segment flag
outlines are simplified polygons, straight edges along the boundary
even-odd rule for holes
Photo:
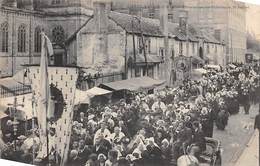
[[[53,50],[52,45],[50,41],[47,36],[43,33],[41,33],[42,44],[41,47],[41,52],[40,71],[40,85],[38,101],[38,106],[37,117],[39,124],[40,133],[40,137],[42,145],[42,149],[44,147],[47,141],[47,127],[48,123],[47,120],[49,112],[48,113],[49,108],[49,104],[51,99],[48,73],[48,56],[52,56],[53,54]]]

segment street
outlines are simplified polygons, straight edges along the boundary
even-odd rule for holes
[[[252,138],[251,139],[248,144],[248,148],[247,146],[246,148],[242,154],[237,161],[235,166],[247,165],[248,166],[258,166],[258,156],[259,158],[258,149],[259,145],[258,140],[258,136],[259,138],[258,133],[259,135],[258,131],[255,131]]]
[[[240,113],[236,115],[231,115],[229,119],[229,123],[225,130],[226,131],[222,131],[215,129],[213,137],[221,141],[222,153],[222,165],[225,166],[244,166],[243,162],[244,162],[243,158],[248,151],[248,147],[254,133],[254,119],[258,111],[258,105],[255,105],[251,107],[250,111],[250,115],[245,115],[243,111],[243,108],[240,108]],[[257,149],[255,145],[255,148],[250,148],[250,156],[255,156]],[[253,163],[249,163],[253,165],[248,165],[248,163],[247,162],[247,166],[256,166],[257,165]],[[246,160],[250,161],[252,160],[248,159]]]

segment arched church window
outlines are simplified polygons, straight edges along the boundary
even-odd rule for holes
[[[1,32],[0,36],[1,42],[1,52],[8,52],[8,23],[6,22],[4,23],[2,23],[1,26]]]
[[[53,29],[52,33],[53,37],[53,42],[55,42],[57,44],[62,44],[64,42],[65,38],[65,34],[64,30],[62,26],[57,26]]]
[[[37,52],[41,52],[41,45],[42,41],[41,40],[41,29],[39,26],[35,28],[34,37],[34,45],[35,43],[34,47],[34,51]]]
[[[20,25],[18,29],[18,52],[26,52],[26,29],[25,25]]]

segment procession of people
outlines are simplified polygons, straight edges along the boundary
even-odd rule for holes
[[[184,80],[182,85],[175,87],[167,87],[157,91],[153,94],[148,94],[141,92],[132,92],[129,98],[104,105],[100,105],[93,107],[91,105],[86,108],[80,109],[75,114],[73,121],[72,130],[68,160],[67,166],[128,166],[132,165],[137,166],[159,166],[163,165],[168,166],[180,166],[183,161],[188,159],[189,164],[197,165],[204,160],[201,155],[206,149],[206,138],[214,135],[213,130],[215,125],[218,130],[224,130],[228,123],[229,116],[239,113],[241,106],[246,117],[249,113],[251,104],[257,104],[260,90],[260,76],[255,68],[248,66],[241,66],[234,68],[228,68],[222,71],[217,71],[213,69],[209,69],[200,80]],[[10,133],[3,131],[3,136],[0,142],[4,148],[1,148],[1,158],[30,163],[36,158],[40,143],[39,139],[33,140],[33,146],[26,146],[31,138],[38,138],[37,129],[32,136],[32,130],[17,138],[17,140],[9,141],[6,138]],[[49,162],[53,165],[59,164],[60,157],[55,155],[55,151],[49,155]]]

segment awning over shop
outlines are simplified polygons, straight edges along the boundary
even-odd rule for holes
[[[192,56],[192,63],[195,64],[204,64],[205,62],[205,60],[204,60],[198,56]]]
[[[218,65],[206,65],[205,68],[208,69],[213,69],[219,71],[221,70],[221,67]]]
[[[198,68],[200,69],[193,69],[192,72],[192,80],[198,80],[202,79],[203,75],[204,74],[208,73],[206,72],[208,71],[202,68]]]
[[[1,111],[0,112],[0,120],[8,116],[8,115]]]
[[[133,78],[125,80],[108,83],[101,84],[100,87],[104,88],[105,89],[116,91],[122,90],[137,91],[141,91],[141,90],[154,88],[163,84],[164,84],[165,81],[160,80],[156,80],[152,78],[148,77],[136,77],[138,78]]]
[[[107,95],[112,93],[111,91],[103,89],[98,87],[93,87],[95,88],[92,88],[86,91],[82,91],[77,89],[76,91],[75,98],[75,103],[76,105],[82,103],[90,103],[90,99],[95,96]]]
[[[24,106],[19,106],[17,109],[19,113],[17,113],[19,117],[20,120],[28,120],[33,118],[32,107],[32,94],[26,94],[28,95],[24,95],[16,96],[18,105],[19,104],[21,104]],[[4,107],[6,108],[11,107],[8,105],[13,104],[14,100],[14,97],[9,97],[7,98],[1,98],[0,100],[0,104],[4,109]],[[0,112],[2,111],[1,109]]]

